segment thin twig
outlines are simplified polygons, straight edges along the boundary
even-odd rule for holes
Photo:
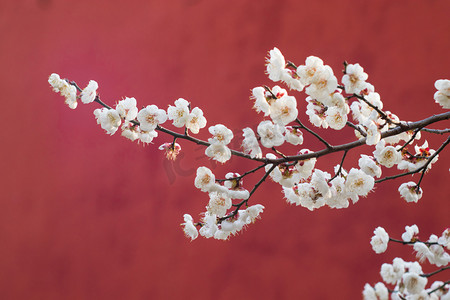
[[[336,173],[332,178],[328,180],[328,184],[329,183],[333,180],[341,173],[342,167],[343,164],[348,151],[350,150],[345,150],[340,164],[339,167],[338,171]]]
[[[310,129],[308,128],[304,125],[302,123],[298,118],[296,118],[296,122],[300,125],[301,128],[307,131],[313,135],[318,139],[329,149],[333,149],[333,146],[332,146],[326,141],[316,133]]]
[[[376,111],[381,117],[383,119],[389,123],[392,124],[399,126],[402,126],[402,123],[395,122],[388,117],[385,112],[384,112],[376,106],[371,103],[363,96],[357,94],[353,94],[352,97],[355,97],[361,100]]]
[[[265,180],[277,165],[278,164],[273,164],[270,168],[258,182],[249,193],[249,197],[246,199],[237,204],[233,204],[234,207],[236,207],[234,211],[229,214],[225,216],[218,219],[218,223],[220,223],[225,220],[233,217],[236,216],[239,210],[243,204],[247,204],[250,198],[257,189]]]
[[[438,134],[442,135],[446,133],[450,133],[450,128],[442,129],[434,129],[422,128],[422,131]]]
[[[389,241],[399,243],[405,245],[412,245],[419,242],[422,243],[423,243],[428,246],[435,245],[440,245],[436,242],[425,242],[418,240],[408,242],[401,240],[394,239],[390,237],[389,236]]]
[[[417,128],[414,132],[410,139],[400,148],[396,151],[400,152],[415,139],[416,135],[419,133],[422,128]]]
[[[360,127],[354,124],[349,121],[347,121],[346,124],[347,126],[351,127],[359,132],[362,136],[366,137],[367,135]]]
[[[417,173],[422,171],[422,174],[420,179],[416,187],[418,187],[421,181],[428,166],[431,162],[438,154],[440,152],[450,143],[450,135],[445,142],[439,147],[433,155],[429,156],[427,161],[424,165],[420,167],[415,170],[391,176],[389,176],[376,180],[375,183],[383,182],[384,181],[401,177]]]
[[[428,295],[430,295],[435,292],[439,290],[440,289],[444,288],[447,284],[450,284],[450,280],[449,280],[445,282],[440,286],[428,292]]]
[[[246,172],[239,176],[226,179],[216,179],[217,182],[221,182],[235,180],[239,180],[246,176],[247,175],[253,173],[262,168],[266,166],[268,164],[263,164],[251,170]]]
[[[420,186],[421,183],[428,166],[432,161],[438,154],[440,152],[450,143],[450,135],[445,142],[438,148],[434,154],[429,157],[427,161],[423,167],[422,173],[420,178],[416,186],[416,189],[419,190]]]
[[[447,267],[444,267],[435,271],[430,273],[422,274],[419,276],[424,277],[430,277],[441,272],[445,270],[450,269],[450,266],[445,266]]]

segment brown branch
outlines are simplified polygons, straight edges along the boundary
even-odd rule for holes
[[[329,183],[333,180],[340,174],[341,174],[342,166],[343,164],[348,151],[350,150],[345,150],[340,164],[339,167],[338,171],[336,173],[332,178],[328,180],[328,184]]]
[[[430,273],[422,274],[419,276],[424,277],[430,277],[441,272],[445,270],[450,269],[450,266],[445,266],[447,267],[444,267],[435,271]]]
[[[250,192],[249,197],[246,199],[237,204],[233,204],[232,206],[236,207],[234,211],[229,214],[225,216],[218,219],[218,223],[221,223],[222,221],[233,217],[236,216],[239,210],[243,204],[247,204],[250,198],[257,189],[265,180],[274,169],[277,165],[278,164],[272,164],[271,168],[267,171],[264,175],[253,188]]]
[[[433,129],[423,128],[422,131],[438,134],[442,135],[446,133],[450,133],[450,128],[442,129]]]
[[[420,179],[417,185],[415,186],[418,188],[426,170],[428,166],[435,157],[450,143],[450,135],[445,142],[439,147],[433,155],[429,156],[426,163],[422,166],[418,168],[415,170],[391,176],[389,176],[376,180],[375,183],[383,182],[384,181],[401,177],[417,173],[422,171],[422,174]]]
[[[428,292],[428,295],[430,295],[435,292],[439,290],[440,289],[444,288],[447,284],[450,284],[450,280],[449,280],[445,282],[440,286]]]
[[[302,123],[298,118],[296,118],[296,122],[301,126],[299,127],[305,130],[316,137],[318,139],[329,149],[333,149],[333,146],[332,146],[326,141],[316,133],[312,130],[308,128],[304,125]]]

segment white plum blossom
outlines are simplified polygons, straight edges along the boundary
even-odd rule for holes
[[[247,215],[247,219],[245,220],[246,224],[249,224],[255,222],[255,221],[260,215],[263,211],[265,207],[264,206],[260,204],[256,204],[256,205],[249,206],[245,211]]]
[[[137,120],[139,121],[141,129],[146,131],[155,130],[158,125],[164,123],[167,119],[167,115],[165,111],[166,110],[160,109],[155,105],[150,105],[140,110],[137,114]]]
[[[251,128],[248,127],[243,129],[243,136],[244,138],[242,142],[242,146],[245,154],[249,154],[252,158],[261,158],[262,156],[262,151],[260,147],[257,139],[254,132]]]
[[[52,87],[54,92],[60,92],[60,93],[64,98],[65,96],[65,103],[70,107],[68,108],[75,109],[77,106],[77,90],[75,86],[70,84],[65,80],[61,79],[59,75],[55,73],[52,73],[49,77],[48,81],[49,83]]]
[[[121,135],[130,140],[133,141],[137,140],[139,137],[140,130],[139,127],[134,124],[130,122],[125,122],[121,127],[122,130]]]
[[[217,192],[213,192],[209,193],[210,200],[208,206],[207,205],[207,210],[211,215],[215,215],[219,217],[223,217],[226,213],[229,208],[231,208],[232,204],[231,198],[225,193]]]
[[[445,109],[450,109],[450,80],[445,79],[440,79],[435,82],[435,87],[437,91],[434,95],[435,102],[442,106]]]
[[[300,174],[302,179],[305,179],[311,176],[313,170],[315,166],[317,159],[318,158],[309,158],[311,159],[302,160],[298,161],[295,165],[295,167]],[[299,155],[311,153],[313,152],[308,149],[302,149],[296,154]]]
[[[389,284],[396,284],[402,277],[405,271],[405,263],[402,259],[397,257],[393,259],[393,264],[389,264],[385,263],[381,266],[380,274],[383,280],[384,281]]]
[[[383,227],[377,227],[374,231],[374,235],[371,239],[371,244],[373,249],[377,254],[385,252],[387,248],[389,240],[389,236],[388,234]]]
[[[348,202],[349,195],[346,189],[345,184],[345,180],[346,179],[341,176],[336,176],[331,182],[332,185],[330,189],[331,189],[332,196],[327,199],[326,203],[329,207],[339,209],[343,208],[347,208],[349,205],[349,200]]]
[[[121,124],[121,119],[119,113],[114,109],[100,108],[102,109],[98,109],[94,110],[94,114],[97,120],[97,123],[101,125],[101,126],[108,134],[112,135],[117,131]]]
[[[81,95],[81,100],[85,105],[94,101],[97,94],[98,84],[96,81],[92,80],[90,80],[86,88],[82,90]]]
[[[317,71],[312,79],[311,85],[305,89],[305,93],[315,99],[321,102],[324,101],[329,101],[328,99],[333,92],[337,90],[337,79],[334,75],[332,69],[328,66],[324,66]]]
[[[293,145],[299,145],[303,144],[303,133],[298,129],[291,126],[286,126],[285,129],[285,141]]]
[[[209,127],[209,131],[213,136],[214,137],[208,139],[208,140],[211,144],[215,143],[224,145],[228,145],[231,141],[233,138],[233,132],[225,126],[221,124],[217,124],[217,125]]]
[[[184,226],[183,230],[186,236],[190,238],[193,240],[197,238],[198,237],[198,233],[197,229],[193,223],[193,219],[191,215],[187,214],[184,214],[184,220],[185,222],[180,225]]]
[[[300,173],[293,167],[277,166],[270,174],[272,180],[278,183],[284,187],[292,187],[300,181],[301,177]],[[267,172],[269,170],[271,165],[269,165],[265,167]]]
[[[216,215],[212,215],[207,212],[206,212],[204,217],[202,221],[203,221],[203,225],[200,229],[199,231],[200,235],[206,238],[209,238],[214,237],[215,234],[218,230],[217,220],[217,216]]]
[[[199,167],[196,172],[196,177],[194,183],[196,188],[200,189],[201,191],[206,192],[210,191],[211,189],[215,184],[215,176],[209,168],[205,167]]]
[[[404,274],[403,273],[402,279],[408,293],[413,294],[418,294],[422,292],[424,290],[428,280],[426,277],[423,277],[416,273],[412,272],[408,272]]]
[[[330,127],[331,128],[337,130],[344,128],[348,119],[346,114],[343,113],[340,108],[336,107],[333,106],[328,108],[325,114],[326,115],[325,120]]]
[[[309,183],[305,182],[306,183],[301,183],[297,185],[297,189],[296,193],[300,197],[299,201],[300,205],[312,211],[325,205],[326,203],[326,198],[321,195],[320,193],[315,190],[313,186]]]
[[[320,70],[324,65],[323,66],[323,61],[319,58],[314,56],[310,56],[306,58],[305,65],[302,65],[298,66],[297,70],[297,74],[300,78],[303,84],[307,85],[312,83],[315,76],[318,70]]]
[[[68,84],[65,87],[60,90],[61,94],[61,95],[65,97],[65,103],[70,107],[68,108],[75,109],[77,106],[77,90],[75,86]]]
[[[226,145],[215,143],[213,143],[205,149],[205,155],[221,163],[225,163],[227,161],[231,158],[231,151]]]
[[[118,102],[117,106],[116,104],[116,109],[119,114],[125,121],[129,121],[133,120],[137,117],[138,113],[137,102],[135,98],[130,98],[126,97],[126,98]],[[143,129],[141,125],[141,129],[149,131],[150,130],[154,129],[155,128],[149,129]]]
[[[297,103],[295,97],[286,95],[280,98],[273,102],[270,108],[270,116],[274,122],[282,125],[286,125],[295,120],[298,116]]]
[[[418,226],[414,224],[415,225],[409,226],[405,226],[405,232],[401,235],[403,241],[406,242],[411,242],[415,235],[419,233],[419,231]]]
[[[449,250],[450,250],[450,228],[447,228],[438,239],[438,243]]]
[[[417,188],[417,183],[411,181],[406,183],[401,184],[398,190],[402,198],[403,198],[408,202],[413,202],[417,203],[418,201],[422,196],[423,192],[421,188]]]
[[[167,114],[169,120],[173,120],[173,125],[176,127],[180,128],[186,125],[187,119],[188,121],[189,111],[189,102],[182,98],[180,98],[175,101],[175,106],[173,106],[169,105]]]
[[[141,142],[146,143],[151,143],[154,138],[158,136],[158,132],[154,130],[149,131],[145,131],[141,130],[141,131],[139,134],[139,138]]]
[[[367,196],[369,192],[373,189],[374,185],[374,178],[366,173],[359,169],[352,168],[349,172],[346,179],[345,185],[346,191],[350,193],[354,193],[359,196]]]
[[[285,59],[281,52],[278,48],[275,47],[274,49],[270,50],[268,59],[267,60],[267,69],[266,69],[268,76],[269,74],[269,79],[275,82],[282,80],[283,74],[285,70],[286,64]]]
[[[374,157],[375,157],[378,163],[388,168],[390,168],[400,162],[402,158],[401,152],[397,151],[397,149],[392,146],[386,146],[384,140],[382,140],[377,143],[376,148],[376,149],[373,153]]]
[[[190,131],[195,134],[199,134],[198,133],[200,129],[205,127],[207,122],[205,117],[203,116],[203,112],[200,108],[196,107],[195,107],[188,116],[186,122],[186,128],[190,130]]]
[[[450,255],[446,252],[442,246],[438,244],[433,244],[438,242],[438,237],[435,235],[431,235],[428,243],[434,243],[428,246],[422,242],[418,242],[414,243],[414,249],[417,253],[416,255],[421,262],[426,258],[430,263],[435,265],[439,267],[447,265],[450,261]]]
[[[365,87],[365,82],[368,78],[368,74],[365,73],[363,68],[358,64],[348,64],[345,70],[345,74],[342,79],[342,82],[345,87],[345,92],[348,94],[352,94],[354,93],[359,94]]]
[[[315,169],[314,172],[311,177],[310,183],[314,190],[324,198],[326,199],[330,197],[332,195],[328,181],[331,177],[331,175],[327,172],[322,171],[318,169]]]
[[[298,187],[296,186],[290,188],[286,187],[283,186],[282,189],[287,202],[290,204],[296,204],[297,206],[300,205],[300,197],[298,194]]]
[[[366,144],[369,145],[375,145],[380,141],[381,137],[381,132],[379,128],[377,123],[369,119],[366,119],[363,124],[365,126],[366,132]]]
[[[266,90],[262,87],[254,87],[252,91],[252,95],[251,99],[254,99],[254,104],[253,108],[259,113],[259,112],[263,112],[265,116],[268,116],[270,112],[270,105],[269,101],[273,101],[276,99],[271,98],[271,95],[267,96],[266,94]]]
[[[380,166],[378,165],[373,157],[362,154],[360,159],[358,160],[358,164],[361,170],[367,174],[368,175],[379,178],[382,174],[382,170]]]
[[[261,143],[264,147],[269,148],[282,145],[284,142],[284,137],[283,135],[284,131],[284,127],[281,126],[277,124],[273,124],[271,121],[265,120],[267,121],[263,121],[258,125],[257,130],[258,133],[261,138]]]
[[[388,300],[389,298],[389,294],[388,290],[384,284],[380,282],[379,282],[372,288],[369,284],[365,284],[363,292],[363,299],[366,300]]]
[[[52,73],[49,77],[48,81],[49,83],[52,87],[54,92],[60,92],[61,89],[64,88],[67,83],[66,81],[61,79],[59,75],[55,73]]]
[[[310,97],[307,97],[306,99],[307,103],[308,101],[306,113],[309,117],[309,120],[314,126],[319,127],[328,128],[328,124],[326,121],[326,111],[327,109],[325,105],[318,101]]]
[[[181,150],[181,146],[177,143],[165,143],[161,145],[160,145],[158,149],[161,150],[165,151],[166,158],[170,160],[175,160]]]

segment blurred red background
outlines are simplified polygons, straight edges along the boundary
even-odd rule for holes
[[[197,221],[209,199],[193,185],[196,167],[206,165],[221,179],[227,171],[243,172],[256,165],[237,157],[223,167],[203,158],[203,148],[182,142],[183,155],[172,165],[156,147],[170,138],[161,134],[150,146],[137,145],[117,135],[107,136],[93,118],[94,105],[81,105],[72,112],[48,86],[47,77],[54,72],[76,81],[83,87],[92,79],[98,81],[101,98],[111,105],[126,96],[137,98],[139,106],[154,104],[164,108],[181,96],[204,110],[209,125],[223,123],[235,132],[234,148],[239,145],[240,129],[247,126],[255,128],[262,117],[251,110],[250,89],[263,84],[273,86],[264,73],[264,60],[269,50],[277,46],[286,57],[300,65],[308,55],[320,56],[339,76],[343,60],[362,64],[387,108],[404,120],[418,120],[443,111],[433,100],[435,79],[449,78],[450,22],[448,1],[354,1],[350,0],[330,1],[83,1],[20,0],[0,2],[0,55],[3,116],[1,166],[2,197],[0,207],[0,299],[9,299],[277,299],[360,299],[364,284],[380,282],[379,267],[397,256],[414,259],[410,248],[391,244],[385,254],[376,255],[368,242],[375,227],[383,225],[393,237],[400,237],[405,225],[417,224],[424,239],[432,233],[440,234],[449,224],[448,148],[423,181],[424,197],[416,204],[407,204],[397,193],[398,186],[409,179],[403,178],[379,184],[375,192],[344,210],[321,209],[313,212],[286,204],[278,185],[268,182],[253,195],[251,204],[262,203],[266,208],[260,219],[241,234],[225,242],[200,238],[193,242],[185,238],[179,225],[184,213],[190,213]],[[333,144],[352,140],[352,131],[323,133]],[[340,160],[340,154],[320,161],[318,166],[329,172]],[[425,135],[431,147],[436,149],[445,137]],[[306,121],[304,95],[292,92],[297,97],[302,118]],[[353,150],[344,165],[348,169],[355,165],[359,150]],[[305,134],[311,150],[323,147]],[[205,128],[198,137],[206,139],[209,135]],[[246,180],[249,188],[259,177]],[[424,263],[425,272],[434,269]],[[362,147],[366,154],[373,150],[368,147]],[[394,174],[397,170],[388,170],[383,174]],[[440,128],[450,126],[444,121]]]

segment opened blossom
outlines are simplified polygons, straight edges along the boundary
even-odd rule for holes
[[[205,127],[207,122],[206,118],[203,116],[203,112],[200,108],[196,107],[195,107],[187,117],[186,124],[186,128],[190,130],[191,132],[195,134],[199,133],[200,129]]]
[[[190,238],[193,240],[197,238],[198,237],[198,233],[197,229],[193,223],[193,219],[191,215],[187,214],[184,214],[184,220],[185,222],[181,224],[183,226],[183,230],[186,236]]]
[[[121,124],[121,119],[119,113],[114,109],[100,108],[102,109],[98,109],[94,110],[94,114],[97,120],[97,123],[101,125],[101,126],[108,134],[112,135],[117,131]]]
[[[187,119],[188,121],[189,111],[189,102],[182,98],[180,98],[175,101],[175,106],[173,106],[169,105],[167,112],[167,115],[169,120],[173,120],[173,125],[176,127],[180,128],[186,125]]]
[[[270,116],[274,122],[282,125],[286,125],[292,122],[296,119],[298,115],[297,104],[296,99],[292,96],[285,95],[272,103],[270,110]]]
[[[406,183],[401,184],[398,190],[402,198],[403,198],[408,202],[418,202],[418,201],[422,196],[423,191],[419,186],[418,188],[416,183],[411,181]]]
[[[270,121],[263,121],[258,125],[257,130],[258,133],[261,138],[261,143],[264,147],[269,148],[282,145],[284,142],[284,137],[283,135],[284,131],[284,127],[281,126],[277,124],[274,124]]]
[[[385,229],[381,227],[377,227],[374,231],[374,235],[371,240],[371,244],[373,249],[377,254],[385,252],[387,248],[389,240],[389,236],[385,230]]]
[[[166,158],[170,160],[175,160],[181,150],[181,146],[177,143],[165,143],[161,145],[160,145],[158,149],[161,150],[165,151]]]
[[[130,98],[126,97],[125,99],[119,101],[117,105],[116,104],[116,109],[119,114],[125,121],[129,121],[133,120],[137,117],[138,113],[137,102],[135,98]],[[150,130],[152,129],[147,129]]]
[[[435,102],[442,106],[445,109],[450,109],[450,80],[448,80],[440,79],[435,82],[435,87],[437,90],[434,95]]]
[[[90,80],[88,86],[84,89],[82,90],[81,95],[81,101],[86,104],[90,103],[94,101],[97,94],[96,92],[98,88],[98,84],[96,81],[92,80]]]
[[[141,129],[147,131],[155,130],[158,125],[164,123],[167,119],[167,115],[165,111],[161,109],[160,109],[155,105],[149,105],[142,109],[137,113],[137,120],[139,121]]]
[[[209,191],[214,185],[215,183],[215,176],[209,168],[205,167],[199,167],[196,172],[196,177],[194,182],[195,186],[196,187],[202,191],[205,192]]]
[[[227,161],[231,158],[231,150],[225,145],[217,143],[213,143],[205,149],[205,155],[221,163],[225,163]]]
[[[365,73],[363,68],[358,64],[348,64],[345,69],[345,73],[342,79],[342,82],[345,87],[345,92],[348,94],[356,93],[358,94],[361,90],[365,88],[365,82],[368,78],[368,75]]]
[[[225,145],[229,144],[233,138],[233,132],[224,125],[220,124],[217,124],[217,125],[209,127],[209,131],[213,136],[213,137],[207,140],[211,143],[215,143]]]
[[[262,151],[259,145],[258,141],[254,132],[251,128],[248,127],[243,129],[243,136],[244,138],[242,142],[242,146],[245,154],[249,154],[252,158],[261,158],[262,156]]]

